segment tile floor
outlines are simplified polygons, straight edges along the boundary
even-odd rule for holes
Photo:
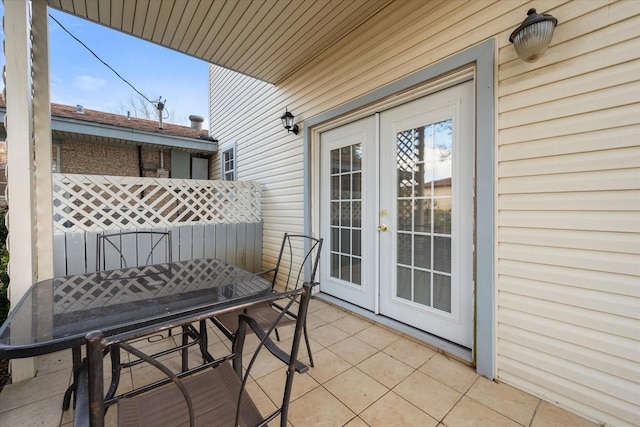
[[[452,427],[475,426],[579,427],[596,425],[532,396],[506,385],[490,381],[475,374],[471,367],[401,335],[314,298],[309,309],[308,324],[315,364],[308,374],[296,375],[289,415],[289,425],[296,427],[346,426],[350,427],[373,426],[441,426]],[[73,426],[73,411],[61,411],[62,396],[70,380],[71,353],[66,351],[40,357],[38,376],[31,380],[5,386],[0,395],[0,426]],[[247,386],[258,407],[265,412],[276,407],[273,402],[280,398],[282,380],[280,364],[273,364],[266,358],[253,368],[252,382]],[[122,376],[120,391],[157,376],[154,369],[148,366],[135,368]],[[210,351],[216,355],[227,350],[227,343],[212,329]],[[116,406],[108,411],[107,425],[115,425]],[[171,365],[179,366],[177,356],[172,356]],[[301,345],[301,352],[306,360],[306,352]],[[154,343],[146,345],[160,346],[165,344]]]

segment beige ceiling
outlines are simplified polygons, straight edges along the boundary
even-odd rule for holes
[[[123,32],[272,83],[277,84],[362,24],[393,0],[48,0],[49,6]]]

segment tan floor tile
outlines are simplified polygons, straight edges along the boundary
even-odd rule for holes
[[[354,365],[358,364],[378,351],[375,347],[373,347],[354,337],[349,337],[344,340],[330,346],[329,349],[345,360]]]
[[[332,305],[312,296],[312,298],[310,301],[308,309],[308,313],[314,313],[314,312],[322,309],[327,307],[331,307]]]
[[[37,358],[38,375],[42,375],[53,372],[62,370],[69,371],[71,370],[73,365],[72,356],[72,352],[70,349],[53,353],[42,355]]]
[[[327,324],[327,322],[317,317],[312,314],[308,314],[306,319],[307,329],[310,332],[322,326]]]
[[[397,359],[417,369],[437,353],[430,348],[403,337],[393,343],[384,349],[384,352]]]
[[[277,407],[275,404],[255,381],[252,381],[246,384],[246,389],[257,408],[263,416],[274,411]],[[281,403],[279,401],[278,405]]]
[[[460,401],[445,418],[442,422],[448,427],[520,427],[517,423],[513,421],[485,406],[465,396]]]
[[[317,381],[322,384],[350,368],[352,365],[339,357],[339,356],[327,349],[325,349],[313,354],[315,367],[307,373]]]
[[[356,417],[343,426],[346,427],[368,427],[368,423],[367,425],[361,418],[357,417]]]
[[[59,403],[60,408],[62,404],[62,396],[70,383],[71,377],[70,369],[67,371],[57,371],[13,384],[5,385],[0,395],[0,412],[4,412],[50,398],[51,396],[58,395]]]
[[[366,320],[354,315],[348,315],[334,322],[333,321],[333,325],[351,335],[355,334],[373,325],[372,322]]]
[[[327,324],[313,330],[310,334],[313,338],[316,341],[323,346],[327,347],[338,342],[343,340],[348,337],[348,334],[344,332],[329,324]]]
[[[399,339],[401,336],[389,330],[376,325],[373,325],[355,334],[357,338],[378,349],[383,349]]]
[[[258,355],[251,369],[250,375],[255,379],[257,379],[261,377],[277,370],[282,371],[286,370],[286,367],[281,360],[273,356],[270,352],[263,348]],[[242,363],[244,368],[246,369],[251,361],[252,355],[243,356]]]
[[[328,390],[350,409],[355,413],[358,414],[386,393],[388,389],[363,372],[354,367],[342,373],[323,385]]]
[[[357,365],[358,368],[384,385],[389,388],[393,388],[412,373],[414,369],[407,365],[382,352],[379,352]]]
[[[329,306],[314,312],[313,316],[318,318],[328,323],[334,322],[347,316],[348,314],[347,312],[339,308],[333,306]]]
[[[443,384],[420,372],[417,370],[395,387],[393,391],[419,408],[437,420],[442,420],[445,416],[461,398],[462,394]]]
[[[281,402],[284,393],[286,374],[286,370],[281,370],[275,371],[256,380],[256,382],[273,402]],[[294,401],[301,396],[320,386],[308,373],[302,374],[296,373],[294,377],[290,401]]]
[[[22,406],[11,410],[0,412],[0,426],[29,426],[56,427],[60,425],[62,413],[61,409],[62,399],[62,395],[59,394],[26,406]],[[6,393],[4,389],[2,393]]]
[[[467,396],[498,412],[507,417],[527,427],[530,423],[538,403],[538,399],[528,394],[507,385],[494,382],[480,376],[467,393]]]
[[[446,385],[462,393],[466,392],[476,380],[479,376],[473,371],[473,368],[453,359],[450,359],[443,355],[438,353],[423,365],[419,370]]]
[[[582,418],[563,409],[543,401],[539,406],[535,414],[531,427],[591,427],[599,425]]]
[[[437,425],[437,421],[393,392],[390,391],[359,415],[369,426],[374,427],[412,426],[429,427],[433,427]]]
[[[331,427],[342,426],[354,418],[355,414],[351,411],[343,404],[322,387],[318,387],[291,403],[289,410],[288,420],[296,427]]]
[[[308,364],[308,353],[307,349],[306,344],[303,339],[300,343],[298,358],[300,360],[304,363]],[[292,338],[290,338],[277,343],[279,347],[288,353],[290,352],[292,344]],[[325,348],[311,338],[309,339],[312,353],[315,354]]]

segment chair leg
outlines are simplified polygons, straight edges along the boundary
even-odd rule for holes
[[[307,349],[310,361],[310,366],[314,368],[314,363],[310,346],[310,344],[308,336],[306,322],[305,323],[303,327],[304,336]]]
[[[275,333],[277,341],[280,341],[279,332],[278,334],[278,330],[279,329],[275,328]]]
[[[189,335],[188,334],[188,330],[187,326],[183,326],[182,329],[182,347],[183,347],[181,351],[182,361],[182,372],[184,372],[188,370],[188,346],[187,348]]]

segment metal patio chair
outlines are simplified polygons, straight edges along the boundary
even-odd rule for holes
[[[264,426],[280,417],[279,426],[287,427],[287,416],[295,372],[304,373],[308,371],[308,367],[297,360],[298,351],[312,288],[316,284],[304,283],[302,287],[286,293],[274,293],[262,298],[267,302],[279,298],[285,305],[279,317],[283,317],[287,311],[295,311],[296,321],[294,337],[289,351],[282,350],[270,337],[280,319],[276,318],[266,331],[257,321],[247,314],[239,314],[238,329],[234,335],[232,355],[222,362],[209,363],[186,372],[175,373],[152,356],[148,356],[128,342],[146,332],[138,332],[106,337],[100,332],[93,332],[87,335],[87,358],[84,360],[78,404],[74,426],[104,427],[105,405],[118,404],[118,426],[161,426],[194,425],[227,427],[236,426]],[[102,353],[109,348],[117,348],[129,352],[132,356],[150,364],[164,373],[165,378],[151,385],[123,393],[105,402]],[[246,386],[258,356],[265,349],[287,367],[281,372],[284,379],[284,389],[279,408],[265,415],[257,409]],[[242,361],[245,337],[248,332],[254,332],[260,340],[248,363],[244,365]]]
[[[172,238],[171,231],[124,230],[122,231],[98,234],[96,252],[96,273],[108,276],[107,271],[117,269],[143,267],[151,265],[169,263],[173,262],[172,249]],[[143,277],[156,272],[141,268],[139,272],[132,270],[133,277]]]
[[[285,291],[296,289],[300,287],[305,279],[305,274],[308,268],[309,281],[314,284],[319,262],[323,239],[302,235],[285,233],[282,242],[278,258],[274,268],[258,273],[263,276],[271,275],[272,285],[273,290],[281,289]],[[276,339],[281,340],[277,329],[296,323],[296,314],[288,310],[284,316],[279,316],[284,308],[278,301],[251,307],[244,312],[253,318],[266,330],[273,322],[276,317],[281,317],[275,329]],[[210,319],[232,341],[238,325],[238,316],[242,311],[235,311]],[[314,364],[307,330],[306,321],[303,325],[305,342],[310,361],[311,368]],[[303,251],[302,261],[297,261],[293,255]]]

